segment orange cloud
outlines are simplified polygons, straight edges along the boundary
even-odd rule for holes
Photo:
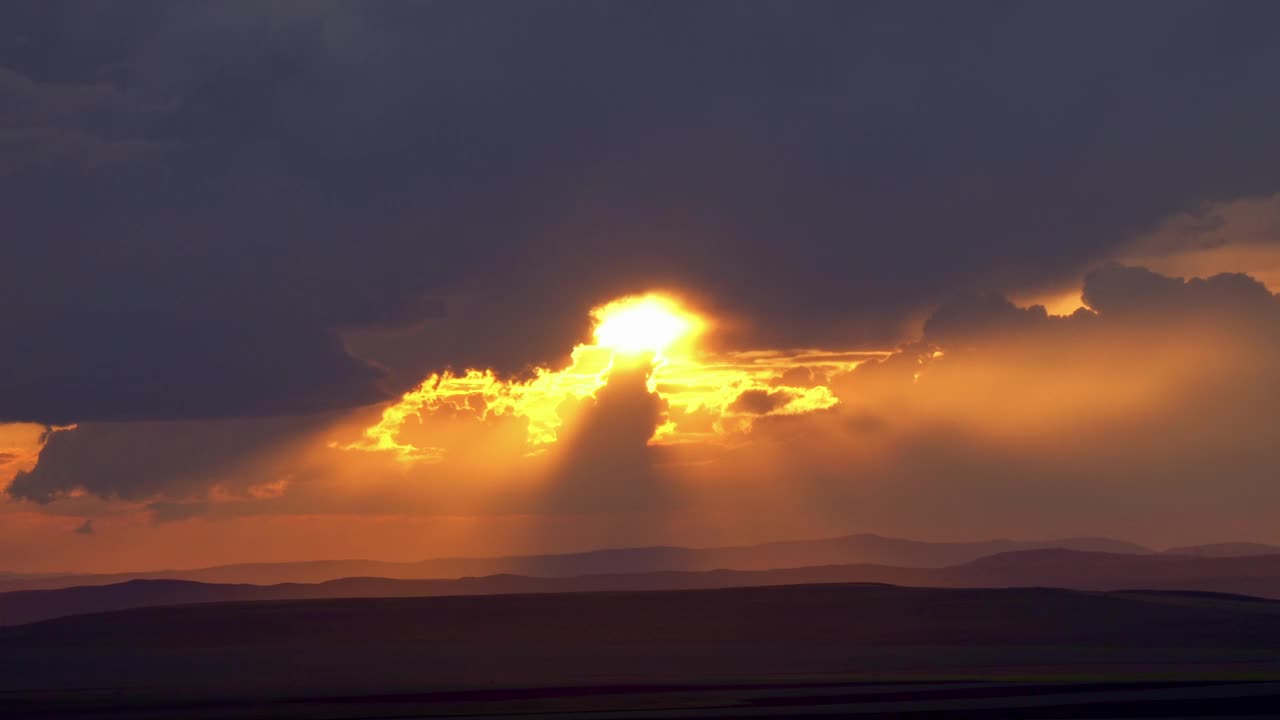
[[[32,423],[0,423],[0,488],[4,487],[15,478],[19,472],[29,472],[37,465],[41,451],[52,433],[62,431],[75,429],[75,425],[50,427]]]

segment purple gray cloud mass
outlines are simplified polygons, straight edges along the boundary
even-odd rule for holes
[[[740,341],[749,346],[814,345],[838,341],[880,346],[910,338],[912,323],[952,293],[992,289],[1015,293],[1069,281],[1166,217],[1209,203],[1280,192],[1279,97],[1268,80],[1280,72],[1276,10],[1266,4],[1219,5],[1205,2],[1069,3],[1046,8],[1010,3],[689,3],[627,6],[580,2],[421,3],[145,2],[127,4],[16,2],[0,10],[0,208],[7,222],[0,333],[14,349],[0,357],[0,419],[51,423],[276,415],[364,405],[389,397],[424,368],[475,364],[513,371],[554,358],[586,332],[580,308],[627,291],[672,285],[700,293],[719,311],[747,318]],[[433,333],[406,334],[381,357],[355,357],[337,333],[413,327],[432,319]]]
[[[823,517],[856,527],[971,535],[993,529],[1012,535],[1100,533],[1191,542],[1235,535],[1277,541],[1267,514],[1280,496],[1272,471],[1280,456],[1280,170],[1280,5],[1176,0],[1117,2],[526,2],[30,2],[0,5],[0,422],[34,426],[0,454],[9,507],[75,517],[81,547],[110,541],[112,512],[140,512],[159,529],[194,518],[406,513],[431,516],[719,513],[791,522],[794,535]],[[436,418],[410,430],[466,449],[446,461],[407,467],[382,454],[341,451],[396,398],[434,372],[477,367],[513,375],[558,366],[590,332],[589,309],[618,295],[671,289],[716,322],[708,350],[893,351],[836,377],[793,367],[785,389],[744,391],[729,405],[751,428],[726,443],[649,444],[670,413],[643,373],[620,373],[566,420],[565,442],[526,458],[519,420]],[[796,390],[827,382],[839,403],[816,413],[779,417]],[[1084,308],[1059,316],[1032,299],[1079,292]],[[40,426],[77,425],[40,440]]]

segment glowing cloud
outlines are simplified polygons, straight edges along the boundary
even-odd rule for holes
[[[839,402],[829,385],[832,377],[848,372],[865,359],[887,353],[844,353],[815,350],[793,351],[757,351],[714,354],[699,351],[696,342],[709,324],[704,318],[688,310],[672,298],[653,294],[618,299],[592,309],[594,342],[575,346],[568,366],[558,370],[538,367],[529,379],[502,379],[488,369],[468,369],[462,373],[434,373],[384,411],[378,423],[366,429],[358,441],[338,446],[343,449],[393,453],[403,462],[440,461],[447,449],[436,446],[421,447],[401,438],[405,425],[438,414],[462,414],[482,422],[494,416],[512,416],[526,420],[528,454],[537,454],[558,440],[567,405],[592,397],[607,384],[613,368],[620,364],[650,363],[649,389],[667,402],[667,417],[650,440],[652,444],[720,441],[748,431],[756,418],[767,415],[794,415],[831,408]]]

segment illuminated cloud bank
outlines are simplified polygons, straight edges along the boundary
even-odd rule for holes
[[[159,566],[193,562],[154,543],[152,533],[205,538],[224,523],[255,547],[266,541],[284,557],[312,556],[331,541],[316,519],[360,536],[366,547],[419,547],[418,534],[445,528],[474,553],[506,552],[528,539],[571,547],[663,542],[705,544],[838,533],[853,529],[923,537],[1108,535],[1170,545],[1243,537],[1271,539],[1280,491],[1272,470],[1280,459],[1280,298],[1245,274],[1184,279],[1112,264],[1085,277],[1081,309],[1065,317],[991,293],[957,296],[934,310],[915,339],[888,353],[726,349],[729,322],[670,296],[643,296],[597,307],[588,340],[522,378],[487,370],[433,373],[397,401],[320,415],[168,422],[82,423],[72,431],[44,434],[39,426],[11,429],[8,496],[4,520],[11,543],[39,536],[46,558],[75,558],[89,540],[73,530],[93,517],[94,543],[123,534]],[[211,541],[200,562],[220,562],[236,555]]]
[[[861,362],[890,353],[836,352],[819,350],[710,353],[700,348],[699,339],[710,323],[671,297],[651,294],[621,298],[592,309],[593,341],[575,346],[568,366],[556,370],[538,366],[527,379],[502,379],[491,369],[435,372],[384,411],[379,422],[365,430],[361,440],[342,446],[346,449],[393,453],[403,461],[440,461],[447,450],[442,447],[416,445],[399,437],[405,424],[435,413],[468,414],[480,422],[495,416],[513,416],[526,422],[529,453],[536,454],[558,440],[565,416],[574,404],[593,397],[608,384],[615,369],[640,369],[646,373],[648,390],[665,401],[666,418],[655,430],[650,443],[665,444],[720,440],[749,431],[757,417],[803,414],[831,408],[839,402],[829,384],[833,377],[851,371]]]

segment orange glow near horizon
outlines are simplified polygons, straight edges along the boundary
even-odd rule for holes
[[[445,459],[446,447],[416,445],[401,436],[406,424],[438,414],[464,414],[483,421],[495,416],[511,416],[525,420],[528,454],[539,454],[559,439],[569,404],[591,398],[606,385],[616,364],[649,363],[648,389],[667,402],[667,417],[655,430],[651,445],[711,441],[748,431],[756,418],[767,415],[794,415],[832,408],[839,402],[828,383],[836,375],[848,372],[867,358],[888,353],[833,352],[820,350],[735,352],[715,354],[699,350],[698,341],[710,322],[669,296],[652,294],[620,298],[592,309],[594,342],[575,346],[568,366],[557,370],[538,366],[530,379],[502,379],[489,369],[468,369],[458,375],[449,371],[434,373],[383,412],[380,421],[364,430],[360,439],[336,448],[393,453],[404,462],[433,462]]]

